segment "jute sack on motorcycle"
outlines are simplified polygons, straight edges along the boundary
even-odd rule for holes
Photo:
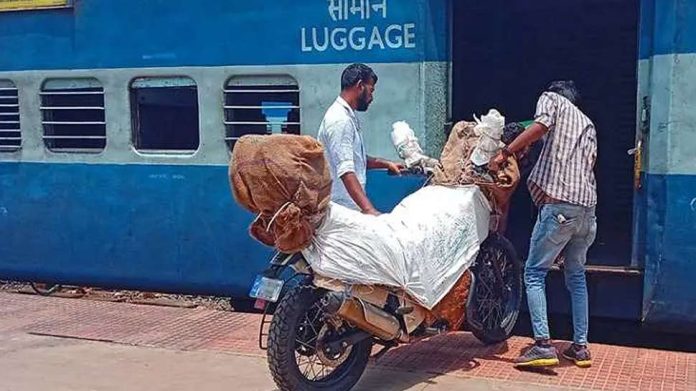
[[[440,156],[440,166],[435,172],[430,183],[451,186],[477,184],[490,203],[494,212],[491,216],[491,230],[504,229],[510,198],[514,192],[520,179],[520,175],[517,163],[513,157],[509,158],[507,164],[500,171],[495,174],[494,182],[487,182],[479,180],[474,172],[472,163],[469,158],[480,138],[474,132],[475,122],[460,121],[454,125],[447,142]],[[446,320],[452,328],[458,328],[464,321],[466,307],[461,304],[466,302],[470,292],[471,276],[468,272],[463,274],[454,286],[440,302],[433,308],[428,317],[429,324],[438,319]],[[499,216],[503,216],[501,222]]]
[[[250,227],[250,234],[264,244],[275,247],[281,251],[290,253],[299,251],[305,248],[311,240],[317,225],[326,212],[330,200],[331,188],[331,180],[322,145],[312,137],[292,135],[247,135],[239,139],[235,144],[229,166],[229,179],[235,200],[245,208],[258,216]]]
[[[501,170],[493,174],[494,182],[483,180],[475,173],[470,157],[479,139],[474,130],[475,122],[460,121],[454,125],[440,157],[441,166],[434,173],[431,183],[445,186],[468,185],[474,184],[478,186],[489,201],[494,212],[491,223],[491,229],[495,231],[506,228],[503,220],[501,228],[497,219],[501,216],[504,221],[508,210],[510,199],[520,181],[520,172],[516,159],[511,156]]]

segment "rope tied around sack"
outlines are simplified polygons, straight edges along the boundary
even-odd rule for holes
[[[326,207],[316,211],[311,208],[303,208],[294,200],[284,202],[274,213],[262,212],[257,215],[251,226],[251,234],[256,238],[268,245],[273,246],[284,252],[296,252],[302,250],[310,243],[316,228],[326,214]]]
[[[293,203],[289,201],[284,204],[274,214],[269,222],[266,227],[266,232],[270,232],[270,230],[273,224],[280,213],[286,208],[292,204]],[[252,224],[255,223],[262,217],[263,213],[259,213],[252,223]]]

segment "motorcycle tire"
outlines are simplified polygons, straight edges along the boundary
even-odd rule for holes
[[[301,354],[308,355],[312,353],[298,344],[299,339],[311,329],[303,326],[307,323],[302,323],[312,311],[315,311],[323,294],[322,290],[306,285],[301,285],[289,290],[279,303],[269,328],[268,347],[268,364],[274,380],[280,390],[285,391],[306,390],[310,391],[319,390],[344,391],[350,390],[358,381],[366,368],[372,349],[372,340],[368,339],[351,346],[346,358],[326,377],[316,380],[308,379],[299,368],[297,352]],[[302,353],[297,349],[305,349]],[[310,328],[315,329],[316,325]]]
[[[512,244],[505,238],[498,234],[492,234],[482,244],[476,262],[472,268],[475,278],[474,287],[467,311],[467,318],[469,329],[475,337],[485,344],[493,344],[503,342],[509,338],[517,321],[522,301],[523,285],[523,266]],[[495,281],[497,273],[500,273],[504,283],[499,285]],[[491,307],[490,302],[497,305]],[[494,263],[497,262],[498,271]]]

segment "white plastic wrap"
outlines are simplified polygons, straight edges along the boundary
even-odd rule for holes
[[[431,309],[443,298],[472,263],[477,255],[480,245],[489,233],[490,205],[476,186],[453,187],[427,186],[405,198],[392,212],[374,217],[332,203],[324,222],[317,230],[310,246],[302,253],[317,274],[351,283],[388,285],[402,288],[425,307]]]
[[[480,138],[477,145],[471,155],[471,161],[476,165],[481,166],[487,164],[498,152],[504,145],[501,141],[501,138],[505,123],[505,119],[496,109],[491,109],[488,113],[479,119],[475,117],[477,124],[473,130]]]
[[[404,161],[407,168],[418,166],[422,167],[427,172],[431,172],[439,163],[437,160],[424,155],[416,137],[415,133],[405,121],[399,121],[392,124],[391,140],[399,155]]]

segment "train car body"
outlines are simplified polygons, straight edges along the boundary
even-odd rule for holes
[[[243,134],[288,132],[315,135],[324,112],[339,93],[341,70],[353,61],[370,64],[379,76],[375,102],[363,117],[368,154],[396,158],[389,136],[392,121],[405,120],[413,127],[427,152],[436,156],[444,142],[447,125],[497,107],[510,120],[530,120],[539,91],[552,79],[574,78],[585,96],[583,107],[598,126],[599,236],[589,258],[592,315],[636,320],[676,330],[696,330],[696,289],[688,282],[696,276],[696,248],[693,243],[696,216],[696,160],[689,156],[696,145],[695,88],[696,78],[696,2],[667,0],[478,1],[419,0],[303,1],[280,0],[249,2],[174,0],[165,1],[109,0],[4,1],[0,12],[0,278],[242,297],[272,252],[246,234],[252,216],[232,202],[227,180],[227,165],[234,140]],[[421,185],[419,179],[389,177],[383,172],[370,172],[367,192],[384,211]],[[535,213],[523,188],[514,200],[509,236],[524,254]],[[551,299],[551,311],[566,311],[567,299]],[[639,145],[639,160],[625,153]]]

